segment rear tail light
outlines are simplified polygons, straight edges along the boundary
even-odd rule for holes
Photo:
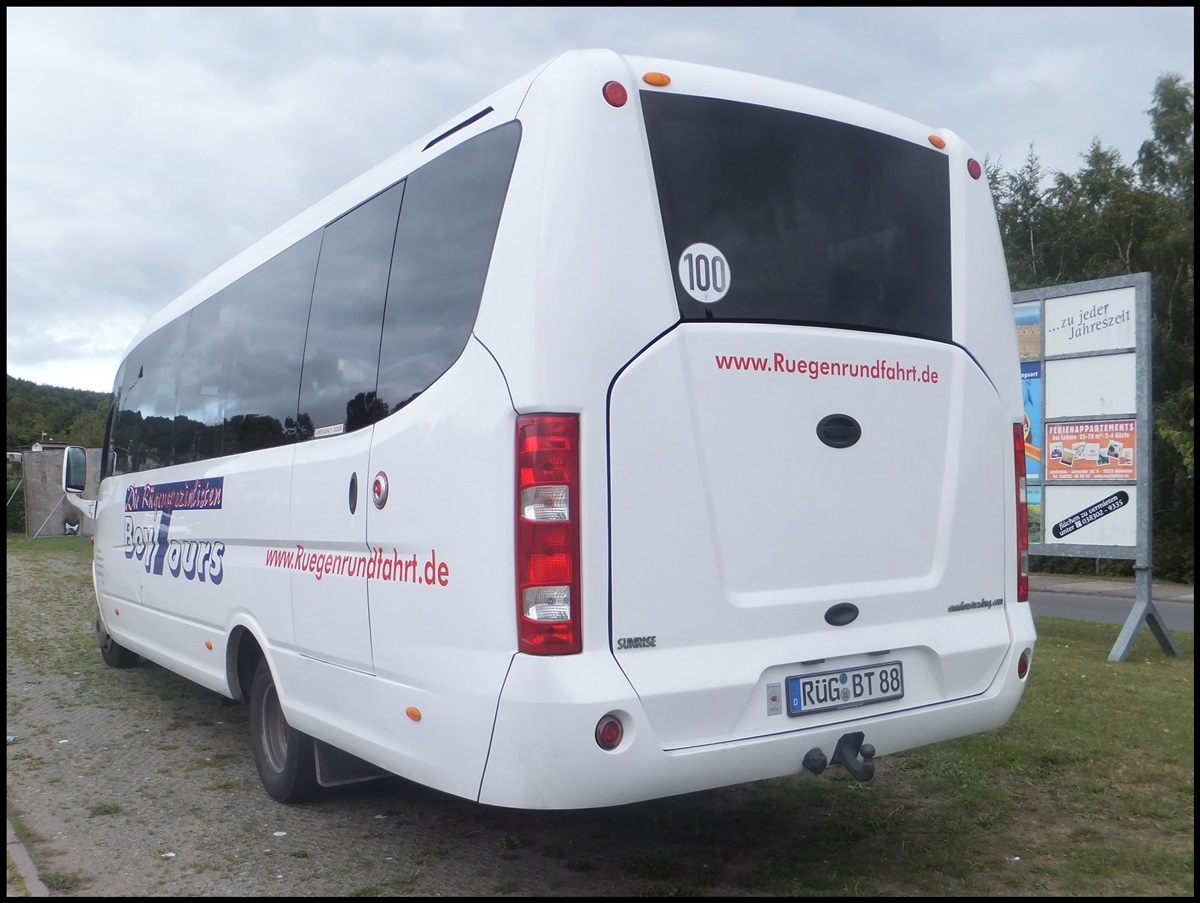
[[[1013,428],[1015,462],[1017,538],[1017,602],[1027,602],[1029,589],[1028,561],[1029,557],[1029,545],[1026,470],[1026,455],[1024,429],[1023,423],[1014,423]]]
[[[516,426],[516,584],[519,651],[539,655],[577,654],[582,650],[579,566],[579,427],[577,415],[519,415]]]

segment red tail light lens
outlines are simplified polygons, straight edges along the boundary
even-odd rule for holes
[[[602,93],[605,100],[612,106],[618,108],[624,106],[628,99],[628,93],[624,86],[620,83],[615,81],[610,81],[605,83],[602,89]]]
[[[619,746],[623,737],[623,725],[620,719],[614,714],[608,714],[599,721],[595,730],[596,743],[604,750],[611,751]]]
[[[516,560],[518,647],[521,652],[543,655],[574,654],[582,650],[579,566],[579,425],[577,415],[519,415],[516,428]]]
[[[1013,428],[1015,463],[1017,537],[1017,602],[1028,602],[1029,582],[1028,568],[1029,548],[1025,436],[1023,423],[1014,423]]]

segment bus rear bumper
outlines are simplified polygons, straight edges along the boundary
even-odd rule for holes
[[[610,806],[798,774],[818,752],[866,780],[863,750],[874,757],[999,728],[1012,716],[1026,684],[1016,676],[1016,649],[990,688],[980,695],[927,706],[872,715],[867,710],[837,723],[805,728],[792,719],[780,723],[780,732],[668,751],[662,748],[641,706],[615,662],[588,656],[553,659],[516,655],[500,699],[494,731],[478,799],[482,804],[525,809],[572,809]],[[600,748],[595,737],[599,721],[610,713],[619,717],[625,729],[620,743],[612,752]],[[846,735],[861,733],[853,762],[848,762]]]

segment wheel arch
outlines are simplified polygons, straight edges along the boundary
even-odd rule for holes
[[[266,658],[263,648],[255,634],[246,626],[239,624],[232,629],[226,647],[226,672],[232,699],[247,702],[255,670],[259,661]]]

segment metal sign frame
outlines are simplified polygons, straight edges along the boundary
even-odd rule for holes
[[[1033,337],[1028,326],[1022,345],[1022,362],[1038,360],[1041,384],[1035,420],[1043,455],[1038,460],[1037,476],[1028,480],[1030,495],[1038,498],[1043,516],[1041,542],[1030,541],[1030,555],[1133,559],[1137,599],[1109,656],[1109,661],[1122,661],[1127,657],[1143,622],[1149,627],[1165,652],[1178,656],[1179,649],[1152,601],[1153,428],[1152,375],[1151,275],[1149,272],[1048,287],[1013,293],[1014,313],[1036,309],[1037,339],[1035,356],[1030,346]],[[1131,459],[1134,479],[1108,478],[1100,471],[1072,485],[1049,478],[1048,436],[1055,427],[1067,432],[1071,427],[1091,425],[1086,422],[1131,421],[1135,425],[1136,448]],[[1056,350],[1047,354],[1047,332],[1066,328],[1071,339],[1101,326],[1099,318],[1085,327],[1083,309],[1078,324],[1072,316],[1053,326],[1046,319],[1047,302],[1076,296],[1099,295],[1133,288],[1133,343],[1119,341],[1123,331],[1116,328],[1113,347],[1091,340],[1082,351],[1063,351],[1061,340],[1055,339]],[[1058,405],[1048,417],[1047,402],[1050,392],[1049,368],[1065,381],[1064,370],[1092,373],[1111,364],[1126,365],[1132,355],[1134,386],[1125,399],[1134,407],[1110,410],[1104,400],[1089,409],[1063,411]],[[1044,542],[1047,529],[1060,530],[1064,536],[1098,521],[1129,503],[1132,487],[1136,538],[1131,542]],[[1107,495],[1051,527],[1044,517],[1049,496],[1059,493],[1067,485],[1092,487]]]

